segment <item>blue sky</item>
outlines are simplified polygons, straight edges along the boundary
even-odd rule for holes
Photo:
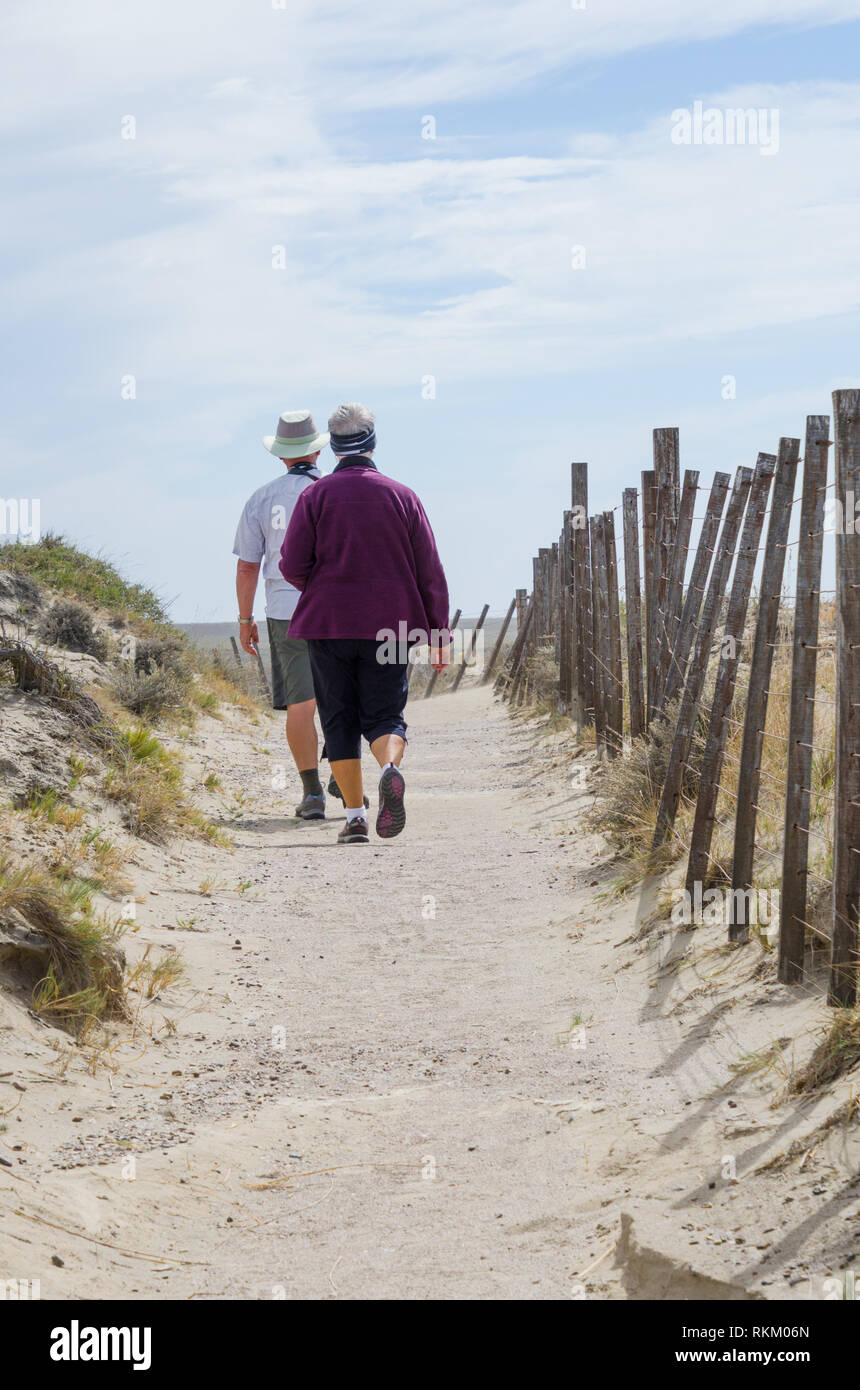
[[[278,469],[260,445],[282,409],[311,407],[320,425],[341,399],[364,399],[378,414],[378,465],[417,488],[431,515],[457,607],[503,611],[516,585],[529,585],[531,554],[558,536],[572,458],[589,460],[592,510],[615,505],[649,462],[653,426],[679,425],[683,466],[712,470],[751,463],[782,434],[802,435],[806,413],[828,413],[833,387],[858,384],[860,200],[860,0],[743,0],[698,9],[685,0],[589,0],[582,10],[563,0],[357,2],[242,0],[80,0],[4,6],[0,103],[7,203],[2,242],[7,349],[2,385],[3,497],[40,497],[42,525],[103,553],[171,600],[176,620],[222,620],[234,616],[232,535],[243,500]],[[670,113],[700,100],[707,106],[779,110],[779,150],[769,157],[753,146],[672,144]],[[736,377],[736,398],[721,398],[725,375]],[[585,268],[572,268],[571,247],[585,247]],[[135,399],[121,398],[125,376],[135,377]],[[135,139],[121,138],[125,116],[134,117]],[[421,138],[432,115],[436,139]]]

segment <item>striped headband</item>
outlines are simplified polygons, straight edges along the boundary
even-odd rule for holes
[[[371,452],[376,446],[376,439],[375,428],[345,434],[330,433],[330,444],[333,452],[338,456],[359,455]]]

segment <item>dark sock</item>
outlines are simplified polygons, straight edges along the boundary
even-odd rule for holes
[[[317,796],[322,794],[323,789],[321,784],[317,767],[299,773],[302,783],[303,790],[305,795]]]

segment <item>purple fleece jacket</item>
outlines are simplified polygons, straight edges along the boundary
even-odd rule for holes
[[[290,625],[290,637],[374,639],[386,628],[399,638],[401,622],[428,635],[438,630],[443,646],[448,644],[448,588],[432,530],[419,498],[406,486],[378,472],[370,461],[360,457],[303,490],[297,501],[282,546],[279,568],[284,578],[302,592]]]

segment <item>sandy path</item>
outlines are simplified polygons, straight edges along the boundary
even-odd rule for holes
[[[280,1111],[285,1148],[311,1161],[290,1160],[269,1146],[271,1165],[302,1170],[336,1164],[376,1164],[296,1181],[297,1195],[266,1194],[266,1210],[278,1206],[285,1215],[241,1249],[223,1291],[244,1293],[273,1280],[293,1295],[369,1297],[562,1296],[580,1257],[569,1237],[584,1156],[574,1126],[537,1101],[600,1093],[599,1069],[583,1052],[560,1044],[580,1006],[568,871],[597,855],[591,839],[561,850],[550,824],[569,820],[575,797],[531,784],[533,734],[513,734],[509,719],[483,690],[411,706],[407,830],[398,841],[352,850],[332,846],[341,822],[266,835],[266,912],[246,908],[271,950],[275,997],[261,1014],[286,1030],[286,1051],[271,1053],[288,1082]],[[289,1209],[317,1203],[292,1219]]]
[[[817,1163],[790,1177],[723,1181],[727,1152],[743,1177],[768,1151],[791,1142],[800,1117],[768,1110],[773,1087],[722,1090],[727,1062],[789,1025],[750,1009],[744,1037],[725,1029],[726,1003],[713,1004],[707,980],[660,977],[654,967],[667,942],[631,947],[636,906],[599,900],[611,872],[600,841],[579,826],[590,792],[571,785],[570,768],[548,766],[547,745],[479,688],[409,707],[408,830],[395,842],[348,849],[334,845],[341,818],[305,827],[277,813],[284,794],[268,792],[269,767],[243,742],[227,779],[252,791],[267,787],[258,810],[239,824],[229,872],[251,885],[226,901],[216,893],[193,908],[208,924],[187,938],[193,980],[210,971],[206,1012],[178,1014],[179,1026],[109,1093],[104,1077],[72,1081],[72,1107],[92,1134],[132,1135],[136,1180],[127,1182],[120,1162],[45,1173],[26,1189],[23,1167],[16,1194],[30,1217],[8,1223],[23,1252],[13,1274],[42,1276],[44,1296],[271,1298],[609,1298],[626,1296],[611,1257],[623,1210],[659,1217],[661,1249],[773,1296],[796,1297],[791,1279],[828,1218],[845,1235],[844,1203],[857,1203],[856,1191],[832,1177],[823,1202]],[[88,1231],[95,1240],[165,1258],[150,1261],[40,1229],[34,1214]],[[177,854],[175,875],[201,875]],[[756,982],[755,1004],[767,1004],[768,991]],[[49,1265],[56,1250],[67,1263],[60,1272]],[[660,1296],[650,1265],[642,1279]],[[274,723],[265,737],[279,758]]]

